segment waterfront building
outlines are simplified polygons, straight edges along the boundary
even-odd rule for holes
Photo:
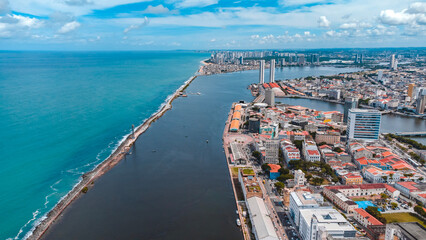
[[[239,168],[238,171],[238,179],[241,185],[241,189],[242,189],[245,200],[246,200],[252,197],[258,197],[262,198],[263,197],[263,193],[260,187],[254,171],[252,167],[248,167],[246,168]]]
[[[265,143],[265,156],[264,163],[268,163],[277,164],[279,163],[279,140],[266,140]]]
[[[262,198],[258,197],[252,197],[247,200],[247,208],[250,219],[252,226],[252,231],[254,235],[256,240],[277,240],[279,239],[275,231],[275,228],[272,221],[271,216]]]
[[[415,85],[414,83],[410,83],[409,85],[408,83],[408,88],[407,92],[408,98],[409,96],[411,101],[413,98],[414,89]]]
[[[343,119],[344,123],[347,123],[348,116],[350,108],[351,109],[356,108],[358,103],[356,98],[347,98],[345,99],[344,110],[344,114]]]
[[[376,140],[379,138],[381,119],[381,114],[378,110],[356,109],[350,109],[348,114],[347,135],[348,139],[353,139],[368,140],[366,141],[372,140]]]
[[[297,55],[298,59],[298,64],[300,65],[304,65],[305,63],[305,55],[303,54],[299,54]]]
[[[265,92],[265,103],[266,103],[270,106],[274,106],[275,104],[275,94],[273,90],[274,89],[266,89]]]
[[[426,235],[426,230],[423,226],[416,222],[401,222],[399,223],[390,223],[386,224],[386,227],[385,240],[393,240],[397,239],[410,240],[424,240]]]
[[[259,76],[259,83],[260,85],[264,83],[264,74],[265,64],[265,60],[260,60]]]
[[[419,91],[416,102],[416,110],[417,114],[424,114],[425,110],[426,98],[426,89],[421,88]]]
[[[246,164],[247,160],[246,155],[243,150],[241,144],[240,144],[236,142],[231,142],[230,145],[232,155],[231,158],[231,162],[233,163],[242,164]]]
[[[357,230],[349,223],[345,217],[336,210],[330,207],[326,209],[304,209],[300,210],[300,221],[299,232],[303,240],[309,240],[328,239],[328,237],[335,239],[354,238],[356,234]]]
[[[270,75],[269,82],[271,83],[275,82],[275,59],[271,59],[270,64]]]

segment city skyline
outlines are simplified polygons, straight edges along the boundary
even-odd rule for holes
[[[325,48],[416,47],[424,47],[426,16],[426,3],[418,1],[312,0],[245,1],[193,0],[144,1],[138,0],[65,0],[61,1],[45,0],[0,0],[0,38],[1,50],[169,50],[180,49],[197,50],[220,49],[264,49]]]

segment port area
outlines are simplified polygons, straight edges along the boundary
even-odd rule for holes
[[[261,172],[260,166],[256,166],[250,161],[246,161],[242,162],[238,160],[238,156],[233,156],[231,148],[232,143],[238,143],[242,154],[249,154],[249,145],[254,139],[248,135],[244,134],[240,134],[231,130],[235,109],[237,103],[234,103],[228,115],[223,134],[223,147],[230,176],[238,213],[236,221],[237,225],[241,224],[241,228],[245,240],[256,239],[257,232],[252,221],[259,222],[259,219],[253,220],[253,215],[257,215],[250,212],[249,205],[256,198],[264,208],[263,218],[260,219],[267,230],[266,232],[271,235],[275,235],[273,239],[289,239],[283,226],[281,219],[276,210],[277,202],[282,203],[282,199],[272,199],[268,193],[266,183],[262,176],[257,175]],[[244,174],[248,172],[248,177]]]

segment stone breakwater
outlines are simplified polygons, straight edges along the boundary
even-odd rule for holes
[[[30,240],[36,240],[41,238],[48,229],[60,216],[63,211],[75,200],[83,193],[83,189],[89,188],[93,185],[94,181],[107,172],[123,159],[139,136],[145,132],[150,126],[154,122],[162,116],[166,112],[172,108],[172,102],[178,97],[180,93],[186,89],[189,85],[197,76],[193,76],[181,86],[168,98],[159,111],[158,111],[149,118],[141,125],[135,129],[134,134],[129,134],[126,138],[109,157],[93,169],[93,170],[82,175],[81,181],[77,184],[74,187],[68,194],[64,196],[61,200],[46,216],[35,228],[31,234],[27,239]]]

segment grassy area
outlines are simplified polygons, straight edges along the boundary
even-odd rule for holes
[[[421,219],[418,218],[409,214],[410,213],[383,213],[382,216],[386,219],[388,223],[397,222],[417,222],[423,226],[426,227],[426,226]]]
[[[236,167],[231,167],[232,178],[233,177],[238,177],[238,169],[240,168]]]
[[[254,175],[255,174],[253,169],[251,168],[244,168],[243,170],[243,174],[248,175]]]
[[[352,198],[353,201],[366,201],[369,200],[363,197],[358,197],[360,198]]]

